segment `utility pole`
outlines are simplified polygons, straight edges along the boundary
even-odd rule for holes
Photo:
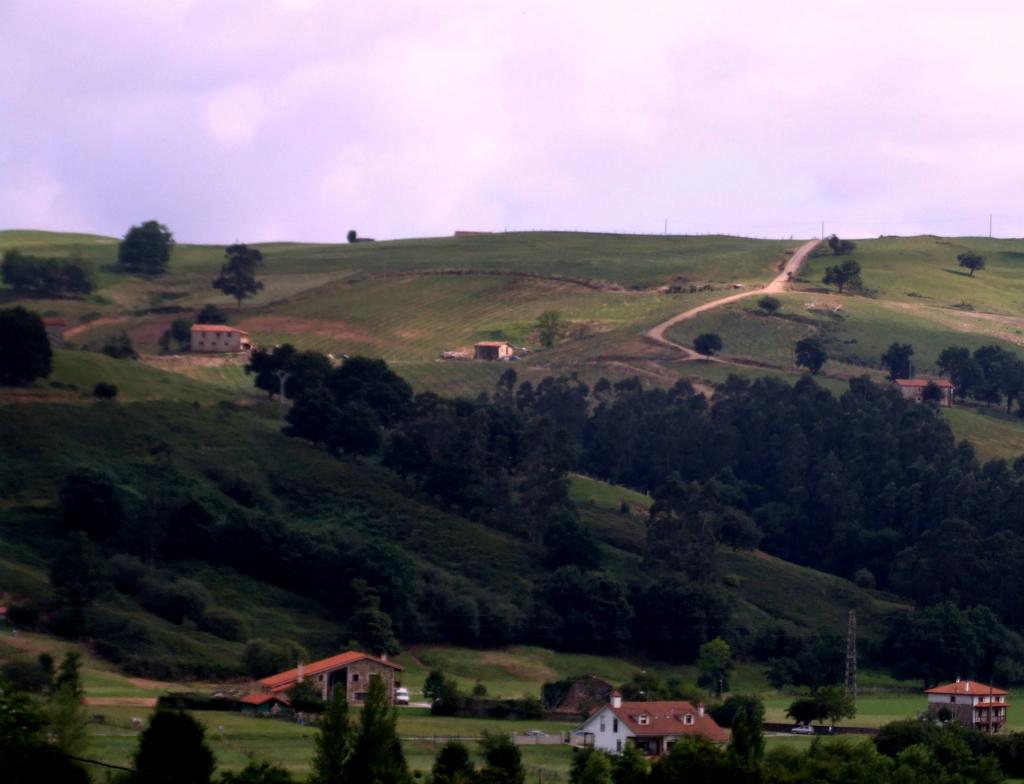
[[[667,235],[667,219],[668,218],[664,219],[664,234]]]
[[[845,677],[845,692],[849,695],[856,701],[857,693],[857,650],[856,646],[857,630],[856,614],[855,610],[851,609],[848,614],[848,632]]]
[[[991,213],[989,215],[989,238],[992,238],[992,222],[993,217]]]
[[[820,239],[823,241],[825,237],[824,232],[825,231],[824,227],[825,223],[823,219],[821,222],[821,235]]]

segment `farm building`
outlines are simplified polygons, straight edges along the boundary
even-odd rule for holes
[[[67,328],[67,324],[65,319],[56,317],[42,319],[47,336],[51,344],[55,346],[64,346],[64,335]]]
[[[614,754],[622,753],[627,744],[634,745],[647,756],[659,756],[667,753],[673,744],[682,737],[699,735],[714,743],[726,743],[729,738],[728,732],[720,727],[705,711],[702,704],[695,707],[688,701],[623,702],[619,692],[612,691],[609,703],[598,709],[576,729],[576,733],[583,736],[584,744]]]
[[[930,384],[937,386],[943,393],[943,404],[948,407],[952,406],[954,387],[952,383],[946,379],[929,379],[918,378],[914,379],[896,379],[895,384],[904,398],[921,401],[924,390]]]
[[[319,691],[323,699],[328,700],[337,688],[344,688],[348,704],[360,704],[364,701],[371,677],[383,678],[390,694],[394,695],[395,691],[400,685],[399,674],[403,668],[382,658],[355,651],[349,651],[335,656],[298,667],[260,680],[265,692],[271,694],[278,694],[286,691],[299,682],[309,680]]]
[[[483,341],[475,344],[474,349],[474,358],[481,360],[508,360],[513,354],[513,348],[508,342],[500,341]]]
[[[238,700],[238,709],[244,713],[275,716],[292,712],[288,699],[282,695],[263,693],[265,694],[249,694]]]
[[[237,328],[225,325],[201,324],[196,324],[191,327],[191,348],[192,352],[222,353],[246,351],[252,348],[248,333]]]
[[[984,732],[995,733],[1000,731],[1006,722],[1008,705],[1006,701],[1007,691],[974,681],[962,681],[958,679],[953,683],[938,686],[924,691],[928,696],[928,715],[932,718],[942,720],[951,720],[968,727]]]

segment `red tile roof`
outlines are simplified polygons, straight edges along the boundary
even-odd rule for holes
[[[619,708],[608,706],[614,715],[627,726],[635,736],[700,735],[714,742],[726,742],[729,738],[728,732],[722,728],[708,714],[701,716],[696,708],[688,701],[655,701],[651,702],[622,702]],[[638,722],[642,714],[648,717],[646,725]],[[693,724],[684,723],[684,718],[688,715],[692,716]]]
[[[367,659],[384,666],[399,670],[403,670],[401,666],[358,651],[350,651],[308,664],[303,666],[303,677],[315,676],[321,673],[341,668],[362,660]],[[289,688],[297,682],[299,677],[299,668],[289,670],[257,681],[271,691],[276,692]]]
[[[915,388],[920,388],[927,387],[930,383],[942,388],[951,389],[955,386],[947,379],[898,379],[894,382],[900,387]]]
[[[925,690],[926,694],[979,696],[998,695],[1005,696],[1009,692],[975,681],[956,681],[956,682],[938,686]]]
[[[481,341],[474,344],[477,346],[494,347],[498,347],[510,345],[507,341]]]
[[[236,332],[242,335],[249,335],[246,331],[241,330],[237,328],[224,325],[198,324],[194,324],[191,328],[191,332],[200,331],[223,332]]]
[[[269,701],[278,701],[286,705],[290,704],[288,699],[282,695],[265,693],[263,694],[252,694],[246,695],[239,700],[239,702],[256,706],[264,704]]]

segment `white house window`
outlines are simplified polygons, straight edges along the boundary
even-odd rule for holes
[[[603,716],[600,718],[599,727],[599,731],[603,733],[606,731],[606,726],[605,719]]]
[[[616,748],[617,752],[622,752],[623,748],[622,740],[620,739],[616,741]]]
[[[649,724],[650,717],[646,714],[640,714],[637,718],[637,723],[640,725],[645,726]]]
[[[619,722],[617,718],[613,718],[613,733],[618,733],[619,729]]]
[[[683,718],[683,723],[687,725],[692,725],[694,722],[694,718],[692,714],[686,713]]]

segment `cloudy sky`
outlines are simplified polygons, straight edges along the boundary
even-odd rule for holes
[[[658,2],[467,0],[0,0],[0,226],[122,234],[130,225],[153,217],[167,224],[180,241],[342,240],[350,227],[378,239],[449,234],[456,229],[576,229],[662,233],[732,232],[756,236],[814,236],[821,228],[847,235],[987,233],[992,212],[997,236],[1024,235],[1024,67],[1018,50],[1024,3],[864,0]]]

